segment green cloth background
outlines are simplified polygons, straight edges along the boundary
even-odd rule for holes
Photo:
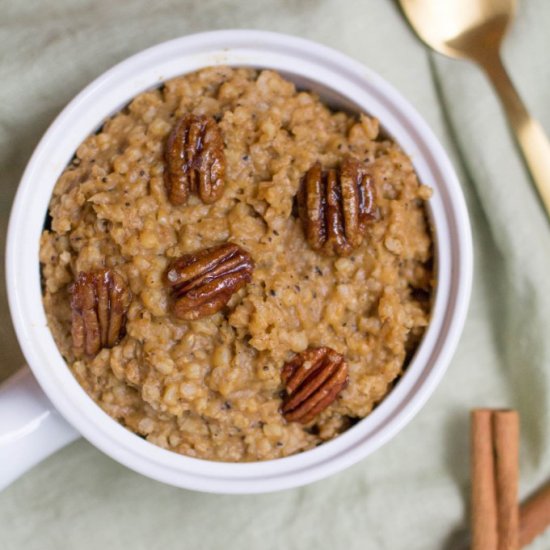
[[[195,32],[223,28],[258,28],[304,36],[341,50],[382,75],[413,103],[438,135],[457,168],[468,202],[473,224],[475,248],[475,273],[473,295],[464,334],[448,373],[425,408],[392,442],[349,470],[307,487],[263,496],[221,496],[200,494],[165,486],[127,470],[81,439],[48,459],[0,494],[0,550],[117,549],[321,549],[462,550],[467,542],[469,479],[469,410],[476,406],[519,408],[522,422],[521,461],[521,495],[526,495],[550,476],[550,227],[512,141],[495,95],[476,67],[430,53],[415,39],[392,0],[158,0],[0,1],[0,238],[4,241],[10,206],[22,171],[38,140],[56,115],[79,90],[118,61],[158,42]],[[529,107],[550,133],[550,1],[520,0],[519,15],[504,46],[504,60]],[[4,285],[0,286],[0,380],[10,376],[23,360],[9,320]],[[550,532],[532,545],[533,550],[550,548]]]

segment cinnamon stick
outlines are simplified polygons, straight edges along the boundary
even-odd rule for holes
[[[550,482],[529,498],[520,508],[520,526],[519,541],[520,547],[524,547],[530,543],[550,526]]]
[[[519,515],[518,494],[519,472],[519,419],[517,411],[494,411],[493,416],[493,431],[495,458],[496,488],[497,496],[497,516],[498,550],[517,550],[519,546]]]
[[[473,410],[471,417],[471,456],[472,478],[471,507],[472,521],[472,550],[497,550],[498,546],[497,529],[497,510],[493,443],[492,410]]]
[[[479,409],[472,412],[471,444],[472,484],[472,550],[517,550],[519,546],[519,510],[518,506],[519,450],[519,420],[517,412],[505,410],[489,410]]]

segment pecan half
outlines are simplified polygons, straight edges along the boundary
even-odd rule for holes
[[[190,193],[197,193],[203,202],[209,204],[214,202],[220,198],[223,192],[225,168],[224,142],[216,121],[211,117],[186,114],[177,121],[167,140],[165,152],[165,184],[170,202],[175,205],[181,205],[186,203]]]
[[[374,187],[372,178],[366,165],[349,157],[343,161],[338,169],[323,170],[319,162],[314,164],[304,176],[297,197],[298,211],[303,224],[307,241],[314,250],[322,250],[327,254],[348,255],[363,242],[367,222],[375,218]]]
[[[282,412],[286,420],[290,422],[295,421],[305,424],[309,423],[315,416],[324,410],[335,400],[337,396],[348,384],[348,375],[347,366],[342,355],[327,346],[317,348],[310,348],[296,356],[284,365],[281,375],[282,380],[286,387],[286,397],[283,401]]]
[[[124,334],[127,310],[129,305],[130,295],[126,282],[118,273],[109,269],[102,269],[89,272],[81,272],[71,288],[72,330],[72,336],[74,352],[77,357],[95,355],[104,347],[114,347]]]
[[[227,243],[222,245],[203,250],[195,254],[188,254],[181,257],[172,264],[168,269],[165,277],[167,285],[171,288],[175,299],[173,310],[176,317],[186,320],[194,320],[216,313],[226,305],[232,295],[251,281],[254,263],[250,255],[239,246],[233,243]]]

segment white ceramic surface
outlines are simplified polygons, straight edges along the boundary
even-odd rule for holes
[[[439,382],[456,347],[463,326],[469,300],[472,272],[472,248],[468,217],[460,187],[449,160],[434,135],[408,102],[381,78],[357,62],[333,50],[305,40],[267,32],[238,30],[198,34],[167,42],[135,55],[102,75],[78,95],[55,120],[36,149],[23,176],[11,214],[7,248],[7,283],[12,317],[24,355],[47,398],[43,396],[29,373],[24,371],[0,388],[0,483],[4,487],[27,468],[76,437],[77,432],[114,459],[147,476],[180,487],[217,493],[252,493],[273,491],[306,484],[334,473],[362,459],[393,437],[419,410]],[[66,366],[48,330],[41,297],[38,257],[39,239],[53,185],[81,141],[135,95],[171,77],[216,64],[270,68],[284,73],[299,85],[315,90],[326,100],[336,105],[363,110],[379,118],[383,126],[411,157],[421,180],[435,189],[430,211],[437,235],[438,282],[432,320],[421,345],[402,379],[372,414],[339,437],[314,449],[292,457],[259,463],[234,464],[205,461],[178,455],[152,445],[112,420],[86,395]]]

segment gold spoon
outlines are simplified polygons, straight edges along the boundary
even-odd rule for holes
[[[529,113],[504,68],[500,55],[500,46],[516,10],[516,0],[398,0],[408,20],[421,39],[434,50],[447,56],[474,61],[483,69],[497,91],[527,166],[547,212],[550,217],[550,143],[541,126]]]

